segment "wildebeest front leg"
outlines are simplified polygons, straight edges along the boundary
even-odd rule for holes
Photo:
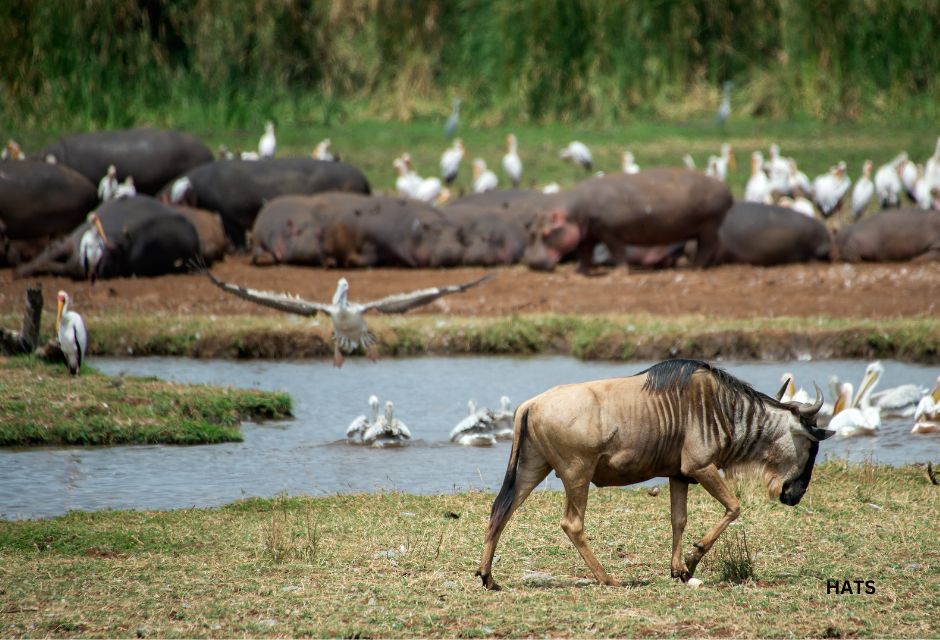
[[[705,490],[723,505],[726,509],[725,516],[685,555],[685,561],[689,577],[693,575],[698,564],[702,558],[711,548],[718,537],[732,521],[738,517],[740,509],[739,502],[728,488],[715,465],[710,465],[705,468],[688,472],[682,472],[698,481]]]
[[[681,542],[687,520],[687,505],[688,483],[678,479],[670,478],[671,521],[672,527],[672,545],[671,576],[684,582],[688,581],[691,575],[683,560],[681,552]]]
[[[563,477],[567,498],[566,511],[561,523],[563,529],[593,573],[599,583],[611,586],[620,586],[620,582],[607,574],[598,561],[589,547],[584,532],[583,524],[587,501],[589,486],[589,480],[566,481]]]

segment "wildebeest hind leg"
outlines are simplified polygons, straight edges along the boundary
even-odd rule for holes
[[[610,586],[620,586],[620,582],[607,574],[594,555],[587,543],[583,525],[591,474],[587,474],[584,479],[567,480],[562,478],[565,487],[567,499],[566,509],[561,525],[563,529],[593,573],[598,582]]]
[[[685,559],[689,576],[693,575],[698,564],[702,558],[710,549],[718,537],[730,523],[739,516],[739,502],[727,486],[714,465],[710,465],[702,469],[683,473],[698,481],[704,489],[726,508],[725,516],[686,554]]]
[[[671,577],[687,582],[691,575],[683,560],[681,550],[681,542],[687,520],[687,503],[688,483],[678,479],[670,478],[671,523],[672,527],[672,544]]]

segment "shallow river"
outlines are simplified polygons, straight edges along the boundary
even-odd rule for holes
[[[516,403],[557,384],[633,374],[651,364],[583,362],[563,357],[505,358],[483,357],[429,358],[385,359],[375,364],[360,358],[349,359],[340,371],[326,361],[277,362],[269,361],[213,361],[172,358],[130,359],[95,359],[91,364],[109,374],[153,375],[164,379],[288,391],[294,399],[295,420],[243,426],[244,442],[190,447],[142,446],[0,450],[0,519],[48,517],[71,510],[132,509],[162,509],[219,505],[249,496],[272,496],[279,493],[311,495],[382,490],[437,493],[474,488],[499,489],[511,445],[505,441],[492,448],[461,447],[447,442],[450,428],[465,416],[468,398],[493,408],[504,393]],[[885,422],[876,438],[829,439],[822,446],[823,456],[873,460],[890,464],[932,460],[940,463],[940,434],[910,435],[911,419]],[[765,393],[776,392],[782,372],[791,371],[798,383],[811,390],[813,378],[823,387],[832,373],[857,385],[867,364],[856,360],[770,363],[723,363],[724,367]],[[395,402],[396,414],[410,429],[414,439],[406,448],[378,450],[344,443],[345,428],[355,416],[367,412],[366,399],[372,393]],[[940,369],[887,361],[879,389],[912,382],[932,388]],[[561,488],[560,481],[552,475],[543,486]]]

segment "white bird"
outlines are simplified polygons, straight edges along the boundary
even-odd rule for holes
[[[406,425],[393,416],[394,407],[392,401],[386,401],[384,416],[379,417],[364,433],[362,437],[363,444],[368,444],[373,447],[380,448],[402,446],[405,440],[411,439],[411,434]]]
[[[170,202],[173,204],[180,204],[187,200],[193,189],[192,183],[189,177],[184,176],[174,181],[171,186],[170,195]]]
[[[919,176],[918,166],[913,161],[907,160],[902,163],[900,174],[902,183],[907,194],[910,199],[915,202],[917,201],[915,194],[915,185]]]
[[[474,400],[468,400],[468,415],[457,424],[450,432],[449,440],[464,446],[492,446],[496,441],[493,433],[494,419],[493,414],[485,409],[478,409]]]
[[[353,443],[362,443],[365,432],[374,424],[378,421],[379,413],[379,401],[376,395],[369,395],[368,404],[371,410],[370,417],[363,415],[358,416],[351,422],[346,431],[346,436],[347,440]]]
[[[870,397],[884,370],[880,362],[875,361],[867,366],[859,387],[857,396],[851,401],[851,383],[845,383],[841,386],[848,389],[849,394],[841,406],[837,400],[832,421],[829,428],[836,430],[839,434],[847,437],[859,435],[875,435],[881,424],[881,413],[879,408],[871,405]]]
[[[456,178],[465,152],[465,148],[461,139],[457,138],[450,147],[443,152],[440,160],[441,176],[447,185],[452,184]]]
[[[399,196],[410,198],[416,198],[422,179],[409,167],[407,158],[404,156],[394,159],[393,165],[399,175],[396,181],[396,190]]]
[[[813,187],[807,175],[798,168],[796,161],[791,158],[788,162],[790,171],[789,176],[789,186],[791,194],[795,197],[811,198],[814,192]]]
[[[779,144],[771,144],[769,151],[769,157],[764,164],[764,169],[768,176],[769,184],[769,192],[775,192],[779,195],[790,195],[791,191],[790,183],[791,171],[789,160],[781,156]]]
[[[98,276],[101,261],[103,257],[107,241],[106,235],[102,226],[97,212],[90,212],[87,218],[90,227],[81,235],[79,253],[81,265],[86,279],[90,280],[93,285]]]
[[[858,180],[853,188],[851,197],[853,216],[855,220],[860,219],[863,213],[867,208],[875,191],[874,184],[871,179],[871,173],[873,169],[873,162],[870,160],[865,160],[863,167],[863,175]]]
[[[640,166],[636,163],[634,155],[631,151],[628,150],[623,152],[622,159],[622,171],[627,174],[635,174],[640,172]]]
[[[764,163],[762,153],[758,151],[752,152],[751,169],[751,176],[748,181],[745,188],[745,201],[763,203],[770,192],[770,184],[767,176],[763,168]]]
[[[411,309],[430,303],[443,296],[464,291],[493,278],[496,274],[489,274],[467,283],[422,289],[408,293],[396,294],[364,303],[348,301],[349,284],[346,278],[340,278],[331,304],[307,301],[295,295],[256,290],[221,281],[202,265],[197,268],[204,272],[211,281],[222,290],[247,300],[282,311],[310,317],[322,312],[331,318],[334,347],[334,366],[341,367],[343,362],[342,351],[350,352],[360,347],[366,350],[369,357],[374,360],[379,356],[374,346],[375,338],[369,331],[363,315],[372,310],[382,313],[403,313]]]
[[[552,182],[542,187],[542,193],[547,194],[552,194],[559,193],[561,189],[560,185],[556,182]]]
[[[592,156],[588,147],[579,141],[572,141],[561,151],[560,156],[563,159],[567,159],[583,168],[588,172],[592,171]]]
[[[460,98],[455,97],[452,104],[452,110],[445,124],[445,134],[447,138],[451,138],[455,135],[459,122],[459,109],[461,102]]]
[[[695,161],[691,154],[687,153],[683,155],[683,162],[685,167],[689,170],[696,170],[696,166]]]
[[[926,182],[926,190],[933,198],[934,189],[940,189],[940,138],[939,136],[935,146],[934,154],[925,162],[924,171],[924,178]]]
[[[137,196],[136,186],[135,188],[133,177],[129,175],[118,185],[113,195],[113,199],[119,199]]]
[[[840,162],[826,173],[816,177],[813,183],[813,191],[816,204],[823,216],[827,218],[838,212],[845,196],[851,186],[851,179],[846,176],[846,166],[844,162]]]
[[[815,207],[811,201],[803,197],[795,197],[783,196],[777,203],[778,206],[792,209],[808,217],[813,218],[815,217]]]
[[[498,187],[498,178],[495,173],[488,169],[484,160],[480,158],[475,158],[472,164],[473,174],[474,178],[473,183],[473,192],[478,194],[494,190]]]
[[[940,431],[940,377],[938,377],[936,385],[932,391],[921,399],[915,411],[914,418],[915,423],[910,433],[931,433]]]
[[[882,208],[892,207],[896,207],[900,205],[903,186],[900,175],[901,171],[901,164],[907,160],[906,154],[901,154],[888,163],[879,167],[875,175],[874,182],[875,190],[879,198]]]
[[[26,155],[22,150],[19,144],[14,139],[9,139],[5,147],[0,155],[0,160],[26,160]]]
[[[731,113],[730,93],[734,83],[730,80],[723,83],[722,92],[722,97],[716,115],[716,119],[719,126],[723,128]]]
[[[868,418],[861,409],[852,406],[852,397],[853,387],[851,383],[845,382],[840,387],[840,392],[834,406],[834,414],[827,427],[842,437],[868,436],[877,434],[877,426],[870,423]]]
[[[56,321],[56,328],[59,344],[64,356],[69,371],[74,377],[79,374],[87,349],[87,332],[82,318],[77,312],[69,310],[70,298],[65,291],[59,290],[58,295],[58,307]]]
[[[727,180],[728,172],[735,169],[736,163],[732,145],[728,143],[722,143],[719,156],[712,156],[709,160],[709,166],[707,173],[724,182]]]
[[[917,175],[914,188],[914,199],[918,207],[929,210],[932,209],[940,209],[940,207],[936,207],[934,198],[930,190],[925,176],[921,167],[915,165],[915,170]]]
[[[884,368],[878,360],[869,364],[866,370],[866,376],[870,375],[873,379],[870,385],[871,399],[872,405],[884,414],[902,417],[908,417],[913,415],[920,400],[926,395],[928,390],[920,385],[910,384],[901,385],[883,390],[877,393],[873,392],[884,373]]]
[[[803,388],[797,389],[793,381],[793,373],[785,372],[781,377],[781,383],[787,382],[785,389],[780,399],[781,402],[796,402],[806,404],[810,402],[809,394]]]
[[[514,434],[514,425],[513,423],[514,413],[511,407],[509,396],[502,395],[500,399],[500,409],[496,410],[492,412],[494,420],[493,431],[493,435],[498,439],[512,439]]]
[[[269,120],[265,125],[265,133],[260,137],[258,147],[258,156],[261,158],[274,158],[276,151],[276,144],[275,127],[273,122]]]
[[[833,398],[833,402],[824,402],[818,413],[822,416],[827,416],[832,417],[835,403],[838,398],[839,392],[839,380],[837,376],[831,375],[828,382],[829,384],[830,392]]]
[[[509,177],[514,188],[518,188],[521,182],[522,168],[522,163],[518,153],[518,143],[515,135],[511,133],[506,136],[507,153],[502,157],[502,165],[503,169]]]
[[[106,174],[99,180],[98,191],[99,199],[103,202],[107,201],[115,197],[115,194],[118,188],[118,182],[116,168],[113,164],[108,166]]]
[[[438,202],[441,196],[444,195],[444,202],[449,198],[449,190],[445,195],[441,180],[435,177],[422,178],[415,170],[409,153],[405,152],[400,158],[405,168],[405,175],[408,182],[406,187],[410,192],[409,197],[432,204]],[[396,181],[396,187],[400,186]]]
[[[246,161],[259,161],[262,157],[258,152],[250,151],[242,151],[239,155],[239,159]]]
[[[315,159],[323,161],[334,161],[334,155],[330,152],[331,141],[328,137],[318,143],[311,154],[311,156]]]

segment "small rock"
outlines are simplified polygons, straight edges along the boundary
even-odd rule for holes
[[[656,497],[660,494],[660,490],[661,491],[659,487],[653,487],[647,490],[647,494],[652,497]]]
[[[522,580],[526,585],[539,587],[550,586],[556,584],[556,578],[549,573],[538,571],[527,571]]]
[[[692,577],[687,581],[686,585],[693,589],[697,589],[704,583],[699,579]]]
[[[260,624],[271,627],[278,625],[278,621],[274,619],[265,619],[260,622]]]
[[[406,511],[402,511],[404,512],[400,512],[400,516],[405,517],[409,517],[409,518],[417,516],[415,512]]]
[[[495,631],[490,627],[486,626],[482,626],[478,628],[483,634],[488,636],[492,635]]]
[[[872,503],[867,503],[867,507],[868,506],[877,510],[883,510],[883,507],[879,505]]]

